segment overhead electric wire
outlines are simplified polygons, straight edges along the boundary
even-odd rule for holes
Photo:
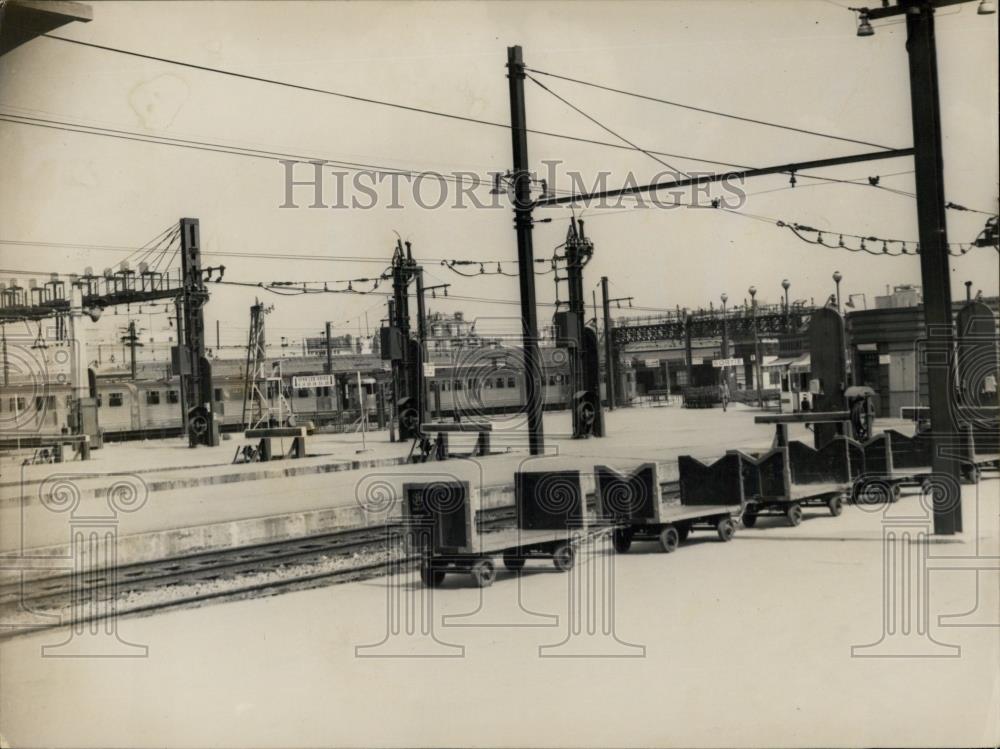
[[[661,165],[666,167],[676,174],[682,175],[688,177],[687,173],[681,171],[672,165],[643,149],[633,142],[607,126],[543,84],[529,74],[525,76],[542,89],[588,120],[635,149],[645,154]]]
[[[347,161],[322,157],[268,150],[204,141],[151,134],[55,119],[34,117],[0,111],[0,120],[12,123],[138,142],[262,159],[270,161],[281,159],[310,163],[319,162],[353,171],[373,171],[382,174],[392,174],[411,177],[425,177],[432,176],[454,184],[472,182],[474,187],[490,186],[476,174],[473,179],[465,180],[440,172],[416,171],[398,167]]]
[[[437,171],[415,171],[400,167],[349,161],[273,150],[258,149],[236,145],[153,134],[70,121],[36,117],[0,110],[0,121],[60,131],[99,136],[126,141],[183,148],[191,150],[262,159],[269,161],[282,159],[308,163],[318,162],[350,171],[372,171],[380,175],[399,175],[417,179],[432,177],[454,185],[469,184],[475,189],[488,186],[488,182],[475,175],[468,179],[464,179]],[[796,172],[796,176],[805,179],[813,179],[828,183],[865,185],[861,182],[806,173]],[[656,155],[673,155],[647,149],[627,147],[627,150],[643,153],[672,169],[666,162],[656,159]],[[672,156],[742,169],[750,169],[754,167],[674,155]],[[914,194],[875,184],[874,187],[912,198]],[[549,190],[554,194],[571,195],[572,191],[549,186]],[[949,204],[958,210],[974,210]],[[627,195],[625,199],[638,200],[637,196]]]
[[[612,87],[537,69],[526,67],[527,71],[631,97],[659,103],[670,106],[749,123],[855,144],[869,146],[886,150],[894,150],[894,147],[863,140],[832,134],[734,114],[705,108]]]
[[[42,34],[41,37],[96,49],[217,74],[250,81],[332,96],[365,103],[496,128],[511,129],[509,124],[487,120],[363,96],[252,75],[144,53],[73,39],[52,34]],[[631,148],[623,145],[560,133],[531,129],[527,129],[530,134],[567,140],[623,150],[638,150],[659,155],[724,166],[738,166],[692,156],[685,156]]]

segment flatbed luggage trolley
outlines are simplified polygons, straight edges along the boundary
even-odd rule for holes
[[[755,456],[737,450],[728,453],[739,456],[744,490],[747,502],[743,514],[743,525],[748,528],[754,527],[760,515],[783,515],[791,526],[800,525],[803,515],[802,508],[809,506],[826,507],[831,515],[838,516],[842,513],[844,498],[849,495],[852,485],[851,465],[858,462],[858,442],[839,435],[818,450],[800,442],[793,441],[784,446]]]
[[[440,586],[447,574],[462,573],[469,574],[475,586],[484,587],[491,585],[496,577],[496,559],[501,558],[506,568],[514,573],[520,571],[528,559],[550,559],[558,570],[567,571],[575,565],[575,540],[584,526],[584,503],[579,471],[550,471],[546,472],[520,472],[515,475],[515,500],[517,528],[479,534],[475,522],[478,493],[471,491],[469,482],[443,481],[404,484],[403,514],[409,551],[421,555],[420,576],[424,586]]]
[[[657,540],[664,552],[673,552],[695,528],[715,529],[722,541],[729,541],[735,533],[736,525],[743,503],[739,462],[737,457],[726,456],[708,467],[690,456],[681,456],[678,461],[680,474],[680,498],[663,499],[656,464],[646,462],[630,474],[623,474],[607,466],[595,466],[598,519],[614,525],[613,540],[615,550],[620,553],[628,552],[634,540]]]

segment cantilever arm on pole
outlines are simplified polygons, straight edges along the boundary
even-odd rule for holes
[[[643,193],[649,193],[700,184],[719,182],[725,180],[741,179],[863,162],[913,156],[915,150],[911,147],[900,149],[890,149],[874,152],[745,170],[722,172],[659,182],[647,185],[633,186],[582,194],[542,198],[534,202],[535,208],[604,199]]]

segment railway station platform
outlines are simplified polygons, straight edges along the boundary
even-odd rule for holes
[[[757,410],[736,406],[723,413],[720,409],[691,411],[676,407],[660,409],[620,409],[606,415],[610,435],[602,439],[570,440],[568,412],[545,414],[547,456],[531,458],[524,444],[523,426],[517,420],[499,421],[493,432],[493,455],[482,458],[454,458],[444,462],[407,463],[411,443],[390,443],[386,432],[371,432],[365,437],[366,452],[359,434],[317,435],[309,438],[307,458],[232,465],[234,451],[249,440],[232,439],[215,448],[189,448],[179,439],[105,445],[91,461],[21,466],[10,455],[4,458],[0,480],[0,556],[30,557],[53,560],[53,567],[69,553],[72,526],[79,518],[103,517],[116,532],[119,565],[309,535],[385,522],[387,515],[370,510],[387,490],[399,495],[403,482],[437,477],[463,479],[482,489],[483,505],[488,509],[513,504],[513,475],[519,468],[581,470],[585,488],[592,492],[593,465],[601,463],[625,470],[645,461],[661,463],[663,481],[676,479],[676,457],[681,453],[707,459],[718,457],[729,448],[758,449],[768,448],[774,432],[770,426],[753,424]],[[455,435],[452,451],[471,452],[476,435]],[[806,439],[808,433],[802,427],[790,436]]]

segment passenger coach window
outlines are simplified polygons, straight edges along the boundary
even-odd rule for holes
[[[175,390],[168,390],[167,393],[167,403],[174,404],[179,403],[179,392]]]
[[[160,402],[160,392],[157,390],[150,390],[146,392],[146,401],[147,405],[158,405]]]
[[[307,398],[310,394],[310,390],[307,388],[299,388],[297,391],[297,398]]]
[[[214,401],[219,402],[223,400],[223,392],[222,388],[214,388]]]
[[[123,404],[123,394],[120,392],[113,392],[109,394],[109,407],[121,407]]]

